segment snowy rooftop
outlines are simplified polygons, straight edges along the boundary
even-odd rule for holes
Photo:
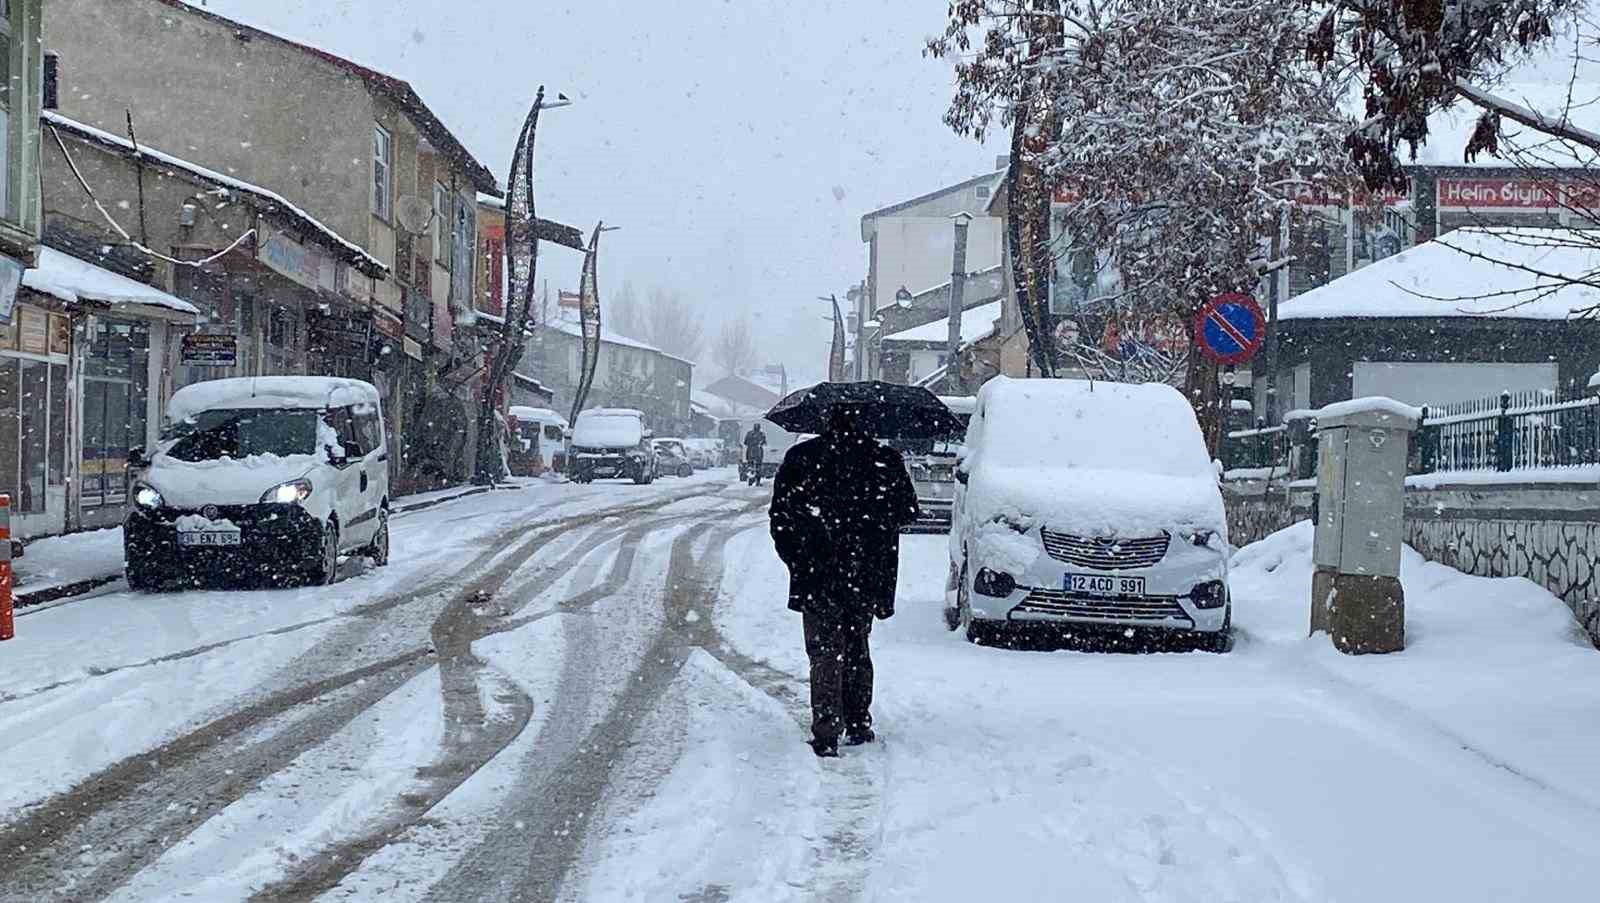
[[[136,150],[139,154],[164,166],[190,174],[210,183],[249,195],[280,208],[283,213],[320,235],[325,241],[341,251],[343,256],[370,274],[388,273],[388,266],[274,191],[212,170],[141,143]],[[127,139],[47,110],[42,113],[42,120],[45,125],[61,129],[123,153],[133,154],[136,147]]]
[[[963,344],[972,342],[990,335],[994,329],[994,323],[1001,315],[1002,301],[995,301],[963,312],[961,319],[961,340]],[[948,316],[933,322],[914,327],[886,336],[884,341],[945,342],[948,337]]]
[[[22,282],[25,287],[69,303],[87,301],[108,304],[139,304],[165,308],[186,314],[198,316],[200,312],[195,306],[166,292],[102,268],[47,246],[40,246],[37,267],[25,271]]]
[[[1573,125],[1592,131],[1600,131],[1600,85],[1579,83],[1569,86],[1564,82],[1558,84],[1517,83],[1500,85],[1488,93],[1556,120],[1564,117]],[[1471,163],[1464,161],[1464,150],[1483,111],[1469,102],[1463,100],[1429,117],[1429,136],[1426,144],[1418,148],[1415,162],[1423,164],[1484,167],[1489,168],[1513,165],[1506,158],[1479,153]],[[1516,146],[1530,150],[1533,160],[1547,165],[1574,166],[1595,162],[1595,153],[1554,139],[1507,119],[1502,119],[1501,135],[1511,137]],[[1409,149],[1402,145],[1402,159],[1407,161]]]
[[[648,351],[679,362],[694,366],[695,362],[673,355],[653,345],[624,336],[607,327],[602,322],[601,341],[605,343]],[[547,325],[567,335],[582,338],[582,327],[576,320],[563,316],[558,316],[550,320]]]
[[[1600,247],[1586,246],[1563,229],[1459,229],[1379,261],[1280,304],[1279,318],[1284,320],[1347,317],[1496,317],[1530,319],[1566,319],[1573,310],[1600,304],[1600,291],[1586,286],[1558,285],[1529,271],[1584,276],[1600,270]]]

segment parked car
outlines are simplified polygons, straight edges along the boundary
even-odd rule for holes
[[[644,415],[639,410],[620,408],[595,408],[580,413],[572,430],[570,460],[573,479],[585,484],[599,478],[628,478],[639,484],[649,484],[658,474],[656,455],[650,441],[654,436],[645,426]]]
[[[694,469],[685,440],[674,438],[654,439],[653,445],[656,456],[658,473],[687,477],[693,475]]]
[[[1191,406],[1178,391],[1166,385],[995,378],[982,388],[957,468],[946,616],[950,628],[966,627],[968,640],[993,643],[1017,625],[1047,623],[1089,628],[1193,633],[1213,650],[1226,649],[1231,622],[1226,523],[1217,477]]]
[[[151,591],[173,577],[189,579],[267,577],[293,583],[322,584],[335,580],[340,554],[364,554],[380,567],[389,560],[389,453],[378,391],[366,381],[321,377],[280,376],[213,380],[181,388],[171,399],[159,442],[149,454],[138,448],[129,454],[137,475],[124,525],[126,576],[131,588]]]
[[[547,408],[512,406],[507,410],[516,423],[512,446],[508,451],[508,461],[513,474],[519,476],[536,476],[546,472],[562,473],[566,470],[564,436],[568,426],[566,419],[554,411]]]
[[[948,532],[951,526],[955,485],[955,463],[962,449],[961,436],[952,436],[946,441],[924,440],[912,443],[893,443],[905,453],[905,463],[918,497],[919,515],[916,522],[903,528],[903,532]],[[976,399],[970,396],[952,397],[940,396],[941,400],[964,425],[969,422],[976,405]]]
[[[721,440],[714,438],[692,438],[684,440],[685,445],[689,452],[692,465],[698,470],[710,469],[721,466],[722,458]]]

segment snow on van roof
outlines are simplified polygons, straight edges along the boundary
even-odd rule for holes
[[[1053,528],[1083,535],[1148,535],[1183,527],[1223,530],[1223,507],[1214,469],[1192,409],[1181,393],[1165,384],[1131,384],[1097,381],[995,377],[981,388],[965,465],[970,468],[973,513],[983,522],[1000,516],[1017,523],[1043,522]]]
[[[174,394],[167,407],[167,419],[172,422],[190,418],[202,411],[224,408],[309,408],[361,404],[379,405],[379,393],[372,384],[354,379],[313,376],[263,376],[218,379],[197,383],[181,388]]]
[[[549,408],[521,406],[510,406],[507,413],[521,421],[537,421],[551,423],[558,423],[563,425],[567,423],[566,418]]]

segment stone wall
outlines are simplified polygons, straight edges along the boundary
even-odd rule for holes
[[[1407,487],[1405,510],[1406,542],[1425,557],[1471,574],[1488,577],[1522,576],[1544,587],[1567,603],[1591,638],[1600,645],[1600,487],[1591,481],[1566,483],[1447,483]],[[1227,481],[1223,486],[1232,545],[1243,546],[1311,515],[1313,488],[1307,481],[1293,484],[1256,479]]]
[[[1566,602],[1592,639],[1600,644],[1600,588],[1596,579],[1596,562],[1600,555],[1600,487],[1591,482],[1573,483],[1439,485],[1408,490],[1406,504],[1406,541],[1425,557],[1475,575],[1492,577],[1523,576],[1541,585]]]

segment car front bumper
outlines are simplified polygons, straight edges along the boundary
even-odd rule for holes
[[[256,505],[219,506],[215,519],[230,521],[240,528],[240,543],[235,546],[179,546],[176,521],[179,516],[200,513],[191,509],[163,508],[153,511],[130,505],[124,524],[125,561],[158,579],[197,582],[229,581],[281,576],[297,572],[322,546],[323,522],[297,504],[260,504]]]
[[[1226,557],[1214,548],[1195,546],[1174,536],[1162,560],[1149,567],[1123,570],[1110,570],[1060,562],[1040,548],[1038,555],[1021,573],[1013,573],[998,561],[985,561],[980,547],[967,564],[973,576],[985,567],[1011,575],[1017,585],[1007,596],[997,597],[970,590],[968,596],[972,618],[993,621],[1059,623],[1211,633],[1223,630],[1227,624],[1229,603],[1212,608],[1199,607],[1192,595],[1197,586],[1227,579]],[[1093,595],[1066,589],[1068,575],[1079,575],[1145,578],[1144,593],[1135,594]],[[1029,537],[1037,540],[1037,530]]]

